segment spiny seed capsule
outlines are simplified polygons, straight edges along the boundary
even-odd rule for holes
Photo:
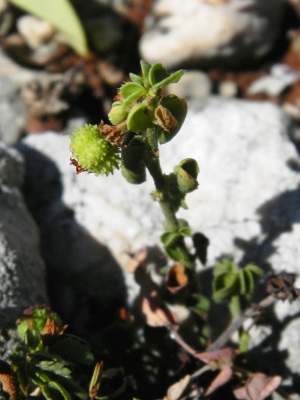
[[[100,135],[100,131],[97,125],[92,125],[86,124],[85,126],[77,129],[72,133],[70,148],[74,156],[78,161],[78,165],[89,172],[95,173],[95,175],[106,175],[113,174],[114,170],[119,168],[121,159],[120,156],[119,149],[113,146],[104,138]]]

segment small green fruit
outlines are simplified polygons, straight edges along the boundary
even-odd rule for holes
[[[85,126],[74,131],[71,137],[71,141],[70,148],[74,157],[78,160],[78,164],[83,168],[89,172],[95,173],[95,175],[106,175],[113,174],[114,170],[119,168],[121,158],[117,147],[113,146],[105,139],[100,135],[100,131],[97,125],[90,125],[86,124]]]

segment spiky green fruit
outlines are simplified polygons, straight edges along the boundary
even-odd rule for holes
[[[86,124],[85,126],[75,130],[71,136],[71,141],[70,148],[79,165],[84,169],[97,175],[106,175],[113,174],[114,170],[119,168],[121,159],[119,151],[117,147],[111,145],[106,139],[101,136],[100,131],[97,125]]]

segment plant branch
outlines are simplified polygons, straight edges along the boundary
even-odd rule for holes
[[[216,341],[211,344],[207,349],[207,351],[214,351],[220,349],[225,346],[230,339],[234,332],[235,332],[241,328],[243,324],[248,318],[252,318],[260,314],[262,309],[270,306],[274,303],[276,299],[273,295],[269,295],[258,304],[255,308],[251,307],[247,309],[244,313],[240,315],[235,319],[232,322],[227,328],[219,337]]]

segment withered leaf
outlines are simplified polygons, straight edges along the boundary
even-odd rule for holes
[[[217,376],[212,382],[208,388],[205,393],[205,396],[208,396],[220,387],[227,383],[231,378],[233,374],[232,368],[228,366],[221,370],[221,371]]]
[[[175,293],[187,285],[188,281],[188,277],[186,273],[185,272],[185,267],[180,263],[175,263],[168,272],[165,279],[166,285],[169,291],[173,293]]]
[[[237,389],[234,392],[234,394],[237,399],[256,400],[263,400],[269,396],[277,389],[283,379],[279,376],[269,377],[262,373],[256,373],[251,376],[247,381],[245,386]]]
[[[199,353],[196,353],[196,357],[206,363],[216,362],[216,361],[220,363],[228,363],[232,362],[235,356],[235,351],[233,348],[227,347],[215,351],[211,351]]]
[[[187,387],[190,381],[190,375],[187,375],[174,384],[170,386],[167,392],[167,396],[165,396],[164,400],[179,400],[184,391]]]

